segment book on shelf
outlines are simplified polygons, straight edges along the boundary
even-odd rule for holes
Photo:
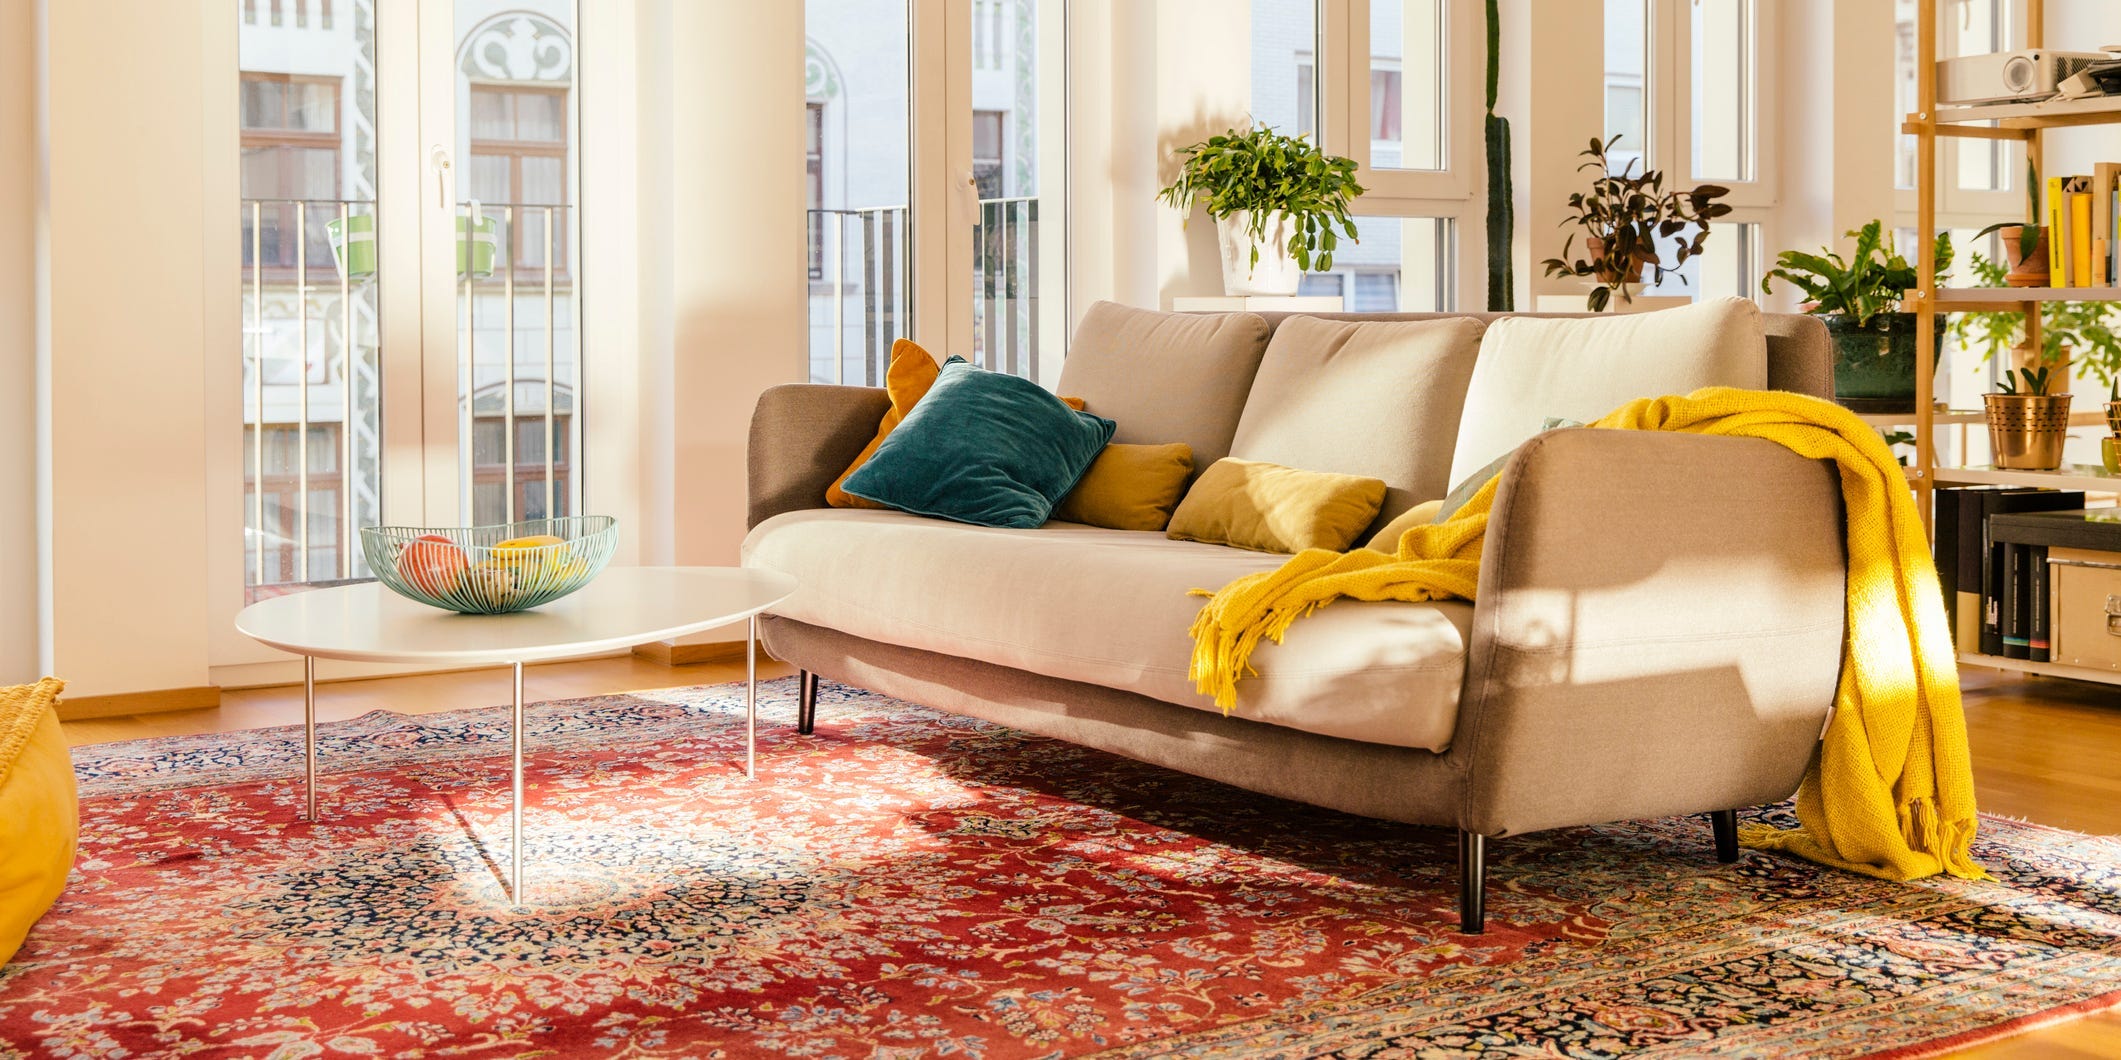
[[[2052,573],[2048,563],[2049,548],[2039,545],[2026,545],[2026,549],[2029,575],[2028,599],[2029,617],[2027,628],[2029,661],[2048,662],[2052,660],[2050,625],[2051,621]]]
[[[2112,253],[2116,243],[2115,222],[2117,185],[2121,185],[2121,163],[2102,162],[2094,165],[2092,177],[2092,231],[2094,242],[2094,286],[2107,286],[2117,275]]]
[[[2068,240],[2066,178],[2056,176],[2047,178],[2045,207],[2050,263],[2050,285],[2058,287],[2071,286],[2068,280],[2071,256]]]
[[[2054,662],[2055,570],[2049,561],[2052,548],[2114,553],[2121,561],[2121,508],[2092,508],[1998,514],[1991,522],[1990,533],[2003,547],[2024,552],[2027,575],[2021,590],[2027,594],[2026,658],[2035,662]]]
[[[2030,571],[2027,566],[2028,546],[2002,542],[1998,547],[2005,563],[2000,594],[2002,653],[2007,658],[2030,659]]]
[[[2121,282],[2121,217],[2121,163],[2096,163],[2091,174],[2049,177],[2045,184],[2045,202],[2040,212],[2047,227],[2051,287],[2103,287]]]
[[[1953,603],[1950,609],[1954,643],[1962,651],[1978,651],[1984,622],[1982,586],[1987,549],[1983,534],[1986,495],[2003,492],[2013,487],[1991,484],[1940,488],[1937,492],[1940,497],[1950,493],[1957,508],[1957,525],[1953,534],[1952,553],[1956,568],[1953,580]],[[1941,520],[1938,524],[1940,542],[1944,535]]]
[[[2087,190],[2069,192],[2070,245],[2072,255],[2070,277],[2072,286],[2090,286],[2094,284],[2092,264],[2093,245],[2091,221],[2092,217],[2092,195]],[[2089,180],[2085,178],[2072,178],[2082,181],[2084,187],[2089,188]]]
[[[1981,494],[1981,519],[1979,525],[1981,616],[1977,645],[1980,653],[2007,657],[2006,622],[2015,630],[2020,627],[2005,616],[2015,613],[2016,593],[2005,596],[2012,579],[2008,578],[2010,554],[2004,543],[1995,538],[1995,517],[2017,513],[2077,510],[2083,508],[2083,491],[2013,487]],[[2019,631],[2022,650],[2029,650],[2029,640]]]

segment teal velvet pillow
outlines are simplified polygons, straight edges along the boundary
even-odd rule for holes
[[[1027,379],[981,370],[959,357],[951,357],[928,392],[866,462],[844,481],[843,491],[895,509],[984,526],[1038,528],[1091,465],[1115,433],[1114,421],[1069,408],[1057,397]]]

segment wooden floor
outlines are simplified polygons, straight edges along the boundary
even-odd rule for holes
[[[2097,835],[2121,832],[2121,687],[1967,670],[1964,675],[1965,702],[1982,810]],[[417,714],[509,702],[508,671],[492,670],[343,682],[319,686],[319,720],[345,719],[378,709]],[[303,712],[300,686],[230,691],[216,709],[66,722],[69,743],[78,744],[299,723]],[[742,680],[743,663],[711,663],[674,667],[626,656],[526,668],[526,698],[537,701],[635,690]],[[2110,1011],[2045,1028],[1956,1055],[1968,1057],[2059,1060],[2121,1057],[2121,1011]],[[761,679],[791,673],[783,664],[761,661]]]

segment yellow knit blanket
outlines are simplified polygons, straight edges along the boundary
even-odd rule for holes
[[[1636,400],[1589,425],[1593,428],[1673,431],[1764,438],[1807,458],[1832,460],[1838,466],[1846,513],[1848,568],[1846,639],[1833,713],[1818,756],[1798,791],[1796,830],[1749,826],[1742,838],[1751,847],[1787,851],[1818,862],[1889,879],[1915,879],[1943,872],[1970,879],[1986,876],[1969,851],[1977,825],[1969,753],[1954,658],[1924,528],[1900,467],[1876,431],[1838,405],[1794,393],[1707,388],[1686,396]],[[1499,475],[1445,523],[1415,527],[1401,538],[1396,552],[1307,550],[1276,570],[1243,577],[1212,593],[1191,629],[1196,644],[1190,674],[1227,714],[1261,637],[1279,642],[1292,622],[1337,599],[1416,601],[1475,597],[1483,542]]]

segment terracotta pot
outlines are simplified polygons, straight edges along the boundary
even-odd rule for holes
[[[2030,225],[2002,230],[2003,239],[2011,257],[2011,267],[2005,277],[2005,285],[2013,287],[2048,287],[2050,280],[2050,265],[2045,228],[2031,230],[2038,233],[2031,248],[2024,247],[2025,237]]]
[[[1627,263],[1609,263],[1606,259],[1605,242],[1601,237],[1589,236],[1586,240],[1587,259],[1594,268],[1596,278],[1608,287],[1622,282],[1638,284],[1649,262],[1639,250]]]

